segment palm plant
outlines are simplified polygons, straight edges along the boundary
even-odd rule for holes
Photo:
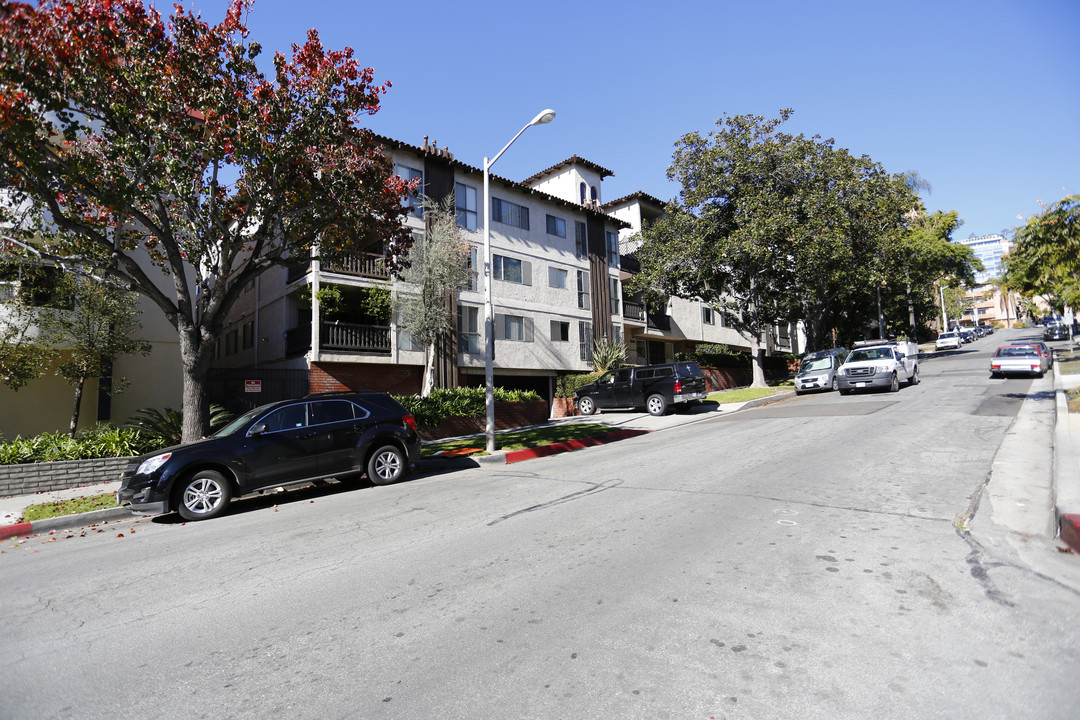
[[[167,446],[180,444],[182,436],[183,418],[182,412],[167,407],[163,409],[145,408],[136,412],[123,427],[139,430],[144,435]],[[210,404],[210,416],[211,432],[224,425],[233,418],[233,414],[225,410],[220,404]]]
[[[605,337],[594,342],[592,361],[595,371],[603,373],[624,366],[626,359],[626,347],[622,342]]]

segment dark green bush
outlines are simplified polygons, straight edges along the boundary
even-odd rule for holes
[[[581,387],[594,381],[603,374],[598,372],[591,373],[579,373],[560,375],[556,382],[556,398],[575,398],[575,391]]]
[[[102,424],[77,434],[74,438],[65,432],[47,433],[27,438],[18,437],[9,442],[0,443],[0,465],[100,458],[127,457],[159,449],[160,445],[137,430]]]
[[[395,396],[396,400],[402,404],[415,418],[418,426],[422,428],[430,428],[438,426],[446,417],[472,417],[485,415],[486,410],[485,387],[460,387],[447,389],[443,388],[433,390],[427,397],[416,396]],[[494,392],[495,400],[499,402],[533,402],[543,400],[538,394],[532,391],[511,390],[495,387]]]

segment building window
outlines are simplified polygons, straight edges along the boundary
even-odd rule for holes
[[[254,321],[249,321],[243,325],[242,329],[243,333],[242,338],[242,346],[245,350],[253,347],[254,343]]]
[[[420,180],[415,195],[410,194],[402,198],[401,202],[404,207],[410,208],[410,214],[419,217],[422,215],[422,208],[420,195],[422,195],[424,189],[423,176],[423,171],[403,165],[395,165],[395,173],[405,181]]]
[[[590,191],[590,198],[593,203],[598,202],[598,191],[596,186],[591,186]]]
[[[566,269],[553,267],[549,267],[549,287],[555,288],[566,289],[567,287],[568,272]]]
[[[527,285],[531,285],[531,263],[515,258],[493,254],[492,263],[492,274],[494,279]]]
[[[471,247],[467,263],[470,276],[470,291],[477,291],[479,288],[479,271],[478,248]]]
[[[225,352],[226,356],[230,356],[234,354],[238,351],[237,345],[238,341],[238,331],[234,329],[230,331],[226,334],[226,347]]]
[[[709,325],[715,325],[715,313],[712,308],[707,306],[702,306],[702,320],[704,324]]]
[[[528,208],[523,206],[496,198],[492,198],[491,217],[492,221],[509,225],[526,230],[530,230]]]
[[[519,316],[495,314],[495,339],[522,342],[533,342],[533,326],[531,318]]]
[[[579,187],[580,193],[580,203],[585,205],[587,190],[587,186],[585,182],[581,182]]]
[[[591,360],[592,356],[593,339],[592,332],[591,323],[583,321],[579,322],[579,359],[583,361],[587,361]]]
[[[576,232],[575,239],[575,243],[576,255],[578,259],[586,259],[588,255],[587,240],[587,233],[586,224],[582,222],[575,222],[575,228]]]
[[[477,189],[460,183],[455,183],[455,201],[457,220],[458,225],[467,230],[477,231],[478,224],[477,201]]]
[[[458,305],[458,329],[459,351],[468,354],[481,354],[481,349],[479,325],[479,307]]]
[[[619,280],[616,278],[609,278],[611,306],[611,310],[612,314],[620,314],[620,303]]]
[[[550,323],[550,337],[553,342],[569,342],[570,322],[552,320]]]
[[[589,271],[583,271],[579,270],[577,273],[577,289],[578,307],[584,309],[591,309],[590,282]]]
[[[565,220],[551,215],[546,215],[546,230],[548,234],[563,238],[567,238],[566,229],[566,224]]]
[[[618,268],[620,264],[618,233],[607,230],[606,235],[607,245],[608,265],[614,268]]]

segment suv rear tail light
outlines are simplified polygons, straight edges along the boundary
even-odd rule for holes
[[[404,423],[413,430],[417,430],[416,422],[414,416],[410,413],[406,413],[403,417]]]
[[[674,384],[673,391],[674,394],[681,394],[682,390],[681,381],[676,380]]]

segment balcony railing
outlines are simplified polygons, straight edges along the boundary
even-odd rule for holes
[[[338,261],[324,263],[322,267],[323,271],[333,273],[380,279],[388,279],[390,275],[386,268],[386,261],[384,256],[370,253],[363,253]],[[291,283],[299,279],[308,273],[310,269],[310,263],[302,262],[288,266],[287,282]]]
[[[334,262],[329,262],[324,265],[324,271],[329,272],[383,279],[389,278],[389,273],[386,268],[385,256],[368,253],[363,253]]]
[[[643,304],[636,302],[625,300],[623,302],[623,316],[627,319],[643,322],[645,321],[645,309]]]
[[[390,326],[374,326],[335,322],[321,322],[320,327],[320,350],[390,355],[391,350]],[[286,350],[288,354],[297,354],[311,349],[311,325],[305,325],[286,331]]]

